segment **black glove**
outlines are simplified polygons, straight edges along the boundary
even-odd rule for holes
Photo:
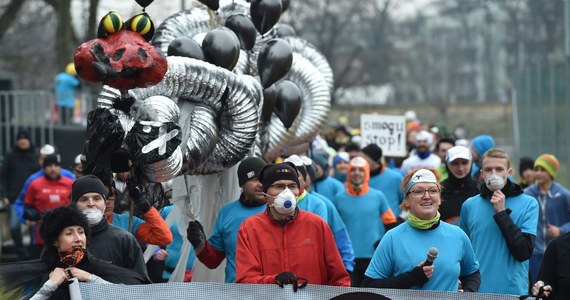
[[[33,221],[38,221],[41,219],[41,215],[38,211],[34,206],[25,205],[24,208],[23,214],[23,218],[26,220]]]
[[[190,243],[191,243],[195,250],[204,245],[206,238],[202,225],[197,221],[190,221],[188,225],[187,232],[187,238]]]
[[[304,278],[300,277],[297,277],[294,273],[290,272],[283,272],[275,276],[275,282],[282,288],[283,288],[285,284],[293,284],[293,292],[297,292],[298,289],[303,288],[308,284],[308,280]],[[300,286],[298,282],[299,280],[303,281],[301,285]]]
[[[127,184],[129,189],[129,194],[130,196],[133,200],[135,205],[141,214],[143,215],[149,211],[151,207],[150,203],[147,198],[147,196],[143,194],[143,186],[138,184],[137,183],[137,182],[133,180],[129,180]]]

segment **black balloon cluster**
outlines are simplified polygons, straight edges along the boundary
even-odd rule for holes
[[[291,26],[284,24],[277,24],[281,15],[289,6],[289,0],[250,0],[250,17],[243,14],[233,14],[225,19],[224,25],[210,31],[204,36],[200,46],[199,41],[187,36],[180,36],[171,41],[168,47],[168,56],[182,56],[202,60],[232,71],[238,62],[240,55],[240,49],[253,52],[259,34],[264,35],[273,29],[273,36],[281,37],[294,36],[295,32]],[[269,122],[273,111],[287,129],[291,127],[301,108],[301,92],[294,82],[279,81],[290,71],[293,60],[293,52],[288,42],[279,38],[275,38],[268,41],[258,49],[257,64],[258,75],[264,90],[264,101],[261,118],[261,122]],[[218,10],[220,6],[219,0],[199,0],[211,10]]]

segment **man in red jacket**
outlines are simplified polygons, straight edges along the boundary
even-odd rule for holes
[[[24,213],[24,218],[32,224],[40,220],[41,216],[46,210],[70,204],[70,196],[73,180],[61,175],[60,159],[58,154],[50,154],[45,157],[43,161],[44,176],[39,177],[31,183],[26,193]],[[32,248],[32,257],[38,257],[44,243],[38,232],[39,226],[35,226],[34,245]]]
[[[265,284],[278,284],[282,287],[286,284],[293,284],[294,290],[298,288],[298,281],[303,279],[312,284],[344,286],[350,286],[350,279],[337,249],[333,235],[327,223],[320,217],[310,212],[299,210],[296,206],[296,198],[299,192],[299,182],[295,168],[290,162],[266,166],[262,171],[259,176],[268,205],[266,210],[245,220],[238,231],[238,237],[236,259],[236,283]]]

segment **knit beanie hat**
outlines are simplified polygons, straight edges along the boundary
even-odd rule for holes
[[[72,185],[71,198],[72,202],[76,203],[82,195],[92,192],[98,193],[106,199],[107,197],[107,192],[105,187],[102,181],[97,177],[93,175],[87,175],[77,179]]]
[[[381,157],[382,159],[382,154],[383,154],[382,150],[378,145],[374,144],[369,144],[361,150],[366,155],[375,162],[380,162]]]
[[[248,157],[242,161],[238,167],[237,174],[238,176],[239,186],[241,186],[250,179],[258,177],[262,169],[266,166],[266,162],[262,159],[258,157]]]
[[[88,235],[89,229],[89,225],[86,217],[76,206],[72,205],[68,206],[61,206],[44,212],[39,230],[40,235],[43,239],[46,245],[52,245],[57,239],[59,235],[66,227],[73,226],[81,226],[85,230],[85,234]]]
[[[31,140],[29,132],[23,129],[19,131],[18,132],[16,136],[16,140],[25,139]]]
[[[521,159],[520,157],[519,168],[519,174],[522,178],[524,171],[525,171],[529,169],[533,169],[534,167],[534,161],[532,158],[528,157],[522,157]]]
[[[536,159],[534,163],[534,167],[535,167],[539,166],[544,168],[549,175],[554,179],[555,179],[560,168],[559,162],[555,156],[550,154],[542,154]]]
[[[471,144],[473,148],[476,152],[479,157],[483,156],[485,152],[494,147],[495,147],[495,143],[493,138],[491,136],[487,135],[480,135],[476,137],[471,141]]]
[[[292,163],[286,162],[272,165],[268,165],[263,168],[260,173],[258,177],[263,186],[263,192],[266,193],[270,186],[272,184],[276,181],[281,180],[292,180],[299,185],[298,175],[295,167]]]
[[[328,157],[329,157],[328,153],[320,151],[321,152],[315,152],[313,155],[313,161],[322,168],[324,173],[326,174],[328,171],[329,166],[328,161]]]
[[[343,161],[347,163],[349,163],[350,160],[349,155],[347,152],[339,152],[333,159],[333,167],[337,167],[336,166],[339,162]]]
[[[55,164],[59,166],[60,164],[61,163],[59,154],[51,154],[46,156],[45,156],[42,167],[45,168],[50,165],[53,164]]]
[[[355,151],[359,151],[361,150],[359,145],[351,142],[346,145],[344,151],[346,152]]]

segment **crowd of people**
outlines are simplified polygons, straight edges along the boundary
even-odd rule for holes
[[[377,288],[410,289],[542,296],[548,299],[570,299],[570,192],[556,180],[561,165],[554,154],[543,154],[534,159],[524,156],[517,167],[520,178],[516,179],[509,154],[496,146],[492,136],[482,135],[469,140],[450,138],[420,128],[408,131],[409,154],[405,159],[383,156],[382,148],[374,144],[362,146],[345,128],[341,137],[331,140],[317,139],[309,151],[267,162],[259,157],[246,157],[236,169],[241,195],[221,208],[209,237],[198,220],[169,226],[165,221],[176,209],[173,205],[157,205],[145,184],[133,179],[128,165],[115,167],[111,181],[85,174],[79,154],[71,171],[62,168],[56,146],[44,145],[37,154],[26,131],[18,133],[13,150],[5,156],[0,179],[0,197],[10,217],[10,230],[20,261],[0,265],[0,293],[24,293],[36,299],[48,299],[65,294],[70,279],[99,284],[137,284],[169,281],[181,256],[189,256],[183,281],[192,281],[195,258],[213,270],[225,260],[225,282],[290,285],[296,290],[310,284]],[[145,263],[142,250],[149,245],[159,245],[149,261]],[[22,241],[22,226],[29,228],[33,240],[28,248]],[[192,246],[188,253],[182,253],[185,238]]]

